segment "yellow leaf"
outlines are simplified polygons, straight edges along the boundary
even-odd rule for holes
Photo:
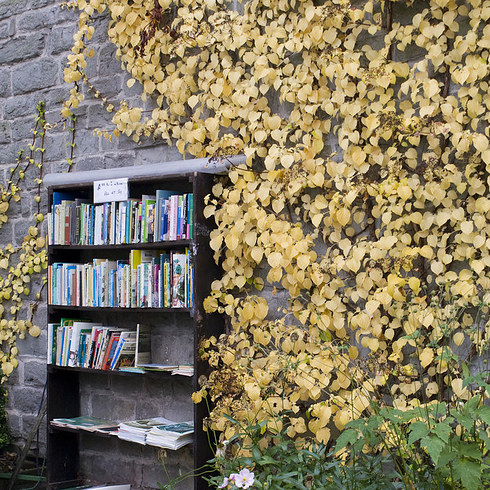
[[[376,300],[371,300],[366,303],[365,308],[369,315],[372,316],[377,309],[379,308],[380,304],[380,302]]]
[[[461,344],[463,343],[465,337],[463,332],[456,332],[453,337],[453,340],[456,345],[457,346],[463,345]]]
[[[429,347],[425,347],[427,348],[424,348],[419,357],[422,367],[426,367],[432,362],[434,358],[434,354],[433,350]]]
[[[280,266],[282,257],[281,253],[277,252],[273,252],[268,256],[267,260],[269,264],[272,268],[276,268]]]
[[[420,287],[420,279],[419,279],[415,277],[410,277],[408,283],[410,288],[416,293],[419,291]]]
[[[350,222],[351,215],[350,212],[347,208],[343,207],[336,212],[336,218],[340,225],[345,226]]]

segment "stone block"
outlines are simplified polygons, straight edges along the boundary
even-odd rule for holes
[[[110,131],[113,127],[112,118],[112,114],[107,111],[102,105],[97,102],[88,106],[87,117],[87,127],[92,130],[98,128],[108,128]]]
[[[44,48],[44,34],[37,33],[32,35],[15,37],[5,42],[0,45],[0,64],[3,65],[20,62],[40,56]]]
[[[2,67],[2,71],[0,73],[0,96],[1,98],[5,98],[11,96],[11,85],[10,70],[6,67]],[[4,113],[3,112],[2,108],[0,108],[0,114]]]
[[[31,387],[21,386],[12,386],[9,394],[11,401],[11,406],[15,409],[20,411],[24,414],[37,415],[42,399],[43,390]]]
[[[30,116],[34,117],[36,113],[36,107],[39,100],[39,94],[34,93],[20,96],[15,96],[7,99],[3,105],[4,118],[9,120],[15,119],[19,117]]]
[[[53,5],[49,8],[27,10],[17,18],[17,27],[19,31],[31,32],[37,30],[47,28],[51,28],[54,23],[56,15],[60,9],[58,5]]]
[[[35,125],[34,119],[31,115],[30,117],[21,118],[17,118],[12,126],[12,141],[18,141],[32,138],[32,131]],[[27,147],[25,151],[28,151]]]
[[[48,5],[52,4],[52,0],[30,0],[30,6],[29,4],[30,9],[36,9],[48,6]]]
[[[92,155],[97,156],[99,153],[99,144],[98,137],[93,135],[92,131],[86,131],[77,129],[75,140],[75,156],[82,155],[85,157]]]
[[[71,142],[70,133],[52,134],[48,133],[45,139],[45,161],[54,161],[65,160],[70,154],[70,149],[67,145]]]
[[[94,33],[90,42],[92,45],[96,45],[99,50],[105,43],[109,43],[108,38],[107,31],[109,22],[109,18],[107,11],[104,13],[93,17]]]
[[[15,32],[15,24],[13,20],[14,19],[8,19],[5,21],[0,22],[0,39],[2,39],[9,38],[13,36]]]
[[[14,439],[17,439],[22,437],[22,417],[20,416],[18,412],[10,412],[9,410],[8,417],[9,425],[11,434]]]
[[[121,62],[116,59],[116,46],[111,43],[108,43],[99,49],[98,60],[98,72],[99,76],[104,77],[110,77],[117,73],[121,72]]]
[[[27,0],[0,0],[0,19],[9,18],[21,11],[25,10],[27,4]]]
[[[13,243],[13,225],[12,221],[9,221],[1,226],[0,231],[0,239],[1,243]],[[1,147],[0,150],[1,152]]]
[[[45,385],[46,379],[46,364],[40,360],[35,360],[31,361],[24,362],[24,385],[29,386],[41,387]]]
[[[62,87],[49,87],[49,89],[38,95],[38,99],[44,101],[47,114],[47,121],[51,123],[59,121],[61,117],[60,114],[62,103],[65,100],[69,97],[69,91],[70,87],[62,82]],[[62,72],[62,68],[60,68],[60,73]]]
[[[133,152],[124,152],[126,153],[116,154],[112,153],[104,155],[104,168],[114,168],[135,165],[135,156]]]
[[[53,28],[47,40],[48,53],[52,55],[63,54],[70,52],[72,46],[74,41],[73,36],[75,32],[74,26],[59,26]]]
[[[99,156],[88,156],[88,157],[84,155],[78,151],[76,151],[75,158],[75,162],[74,171],[80,171],[101,169],[104,168],[103,157]]]
[[[8,122],[4,121],[0,121],[0,144],[7,143],[11,142],[10,131],[10,125]]]
[[[56,62],[47,58],[40,58],[38,60],[22,64],[12,73],[12,85],[14,95],[23,94],[46,88],[56,84],[58,76],[58,66]],[[40,97],[36,94],[38,99]]]
[[[46,340],[40,337],[36,338],[31,336],[27,334],[25,338],[17,340],[17,345],[20,353],[28,353],[41,359],[45,359],[46,353]],[[40,327],[44,324],[40,322],[36,322]]]

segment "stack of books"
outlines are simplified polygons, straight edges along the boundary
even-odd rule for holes
[[[173,422],[162,417],[157,417],[141,420],[130,421],[121,423],[120,422],[117,434],[119,438],[124,440],[138,443],[143,445],[147,443],[147,435],[152,428],[159,425],[173,423]]]
[[[151,428],[147,436],[147,444],[169,449],[176,450],[187,444],[192,443],[193,437],[194,427],[192,422],[186,422],[182,423],[159,425]]]
[[[180,194],[174,191],[159,190],[153,195],[144,195],[139,199],[130,199],[126,201],[92,204],[76,195],[64,192],[53,192],[51,212],[47,215],[48,229],[48,244],[53,245],[104,245],[134,243],[142,243],[188,239],[193,238],[193,194]]]
[[[52,426],[82,430],[93,432],[107,433],[115,436],[120,423],[111,421],[88,416],[78,416],[80,417],[66,418],[55,418],[50,422]]]
[[[194,268],[191,250],[188,248],[182,251],[172,251],[168,252],[140,250],[131,250],[128,260],[93,259],[91,263],[80,264],[76,263],[54,263],[48,267],[48,303],[54,305],[97,307],[119,307],[192,308],[194,300]]]

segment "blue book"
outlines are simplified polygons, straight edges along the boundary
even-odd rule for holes
[[[163,211],[165,207],[165,202],[171,195],[175,195],[179,193],[174,191],[164,190],[157,190],[155,196],[156,200],[155,223],[155,228],[154,241],[162,241],[164,233],[163,228]]]

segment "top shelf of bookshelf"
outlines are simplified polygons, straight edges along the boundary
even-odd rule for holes
[[[192,244],[192,239],[186,240],[164,241],[157,242],[143,243],[108,244],[104,245],[49,245],[49,249],[51,252],[58,251],[64,251],[68,250],[72,251],[81,250],[79,251],[90,250],[110,250],[117,249],[130,250],[134,249],[149,250],[161,250],[188,247]]]

